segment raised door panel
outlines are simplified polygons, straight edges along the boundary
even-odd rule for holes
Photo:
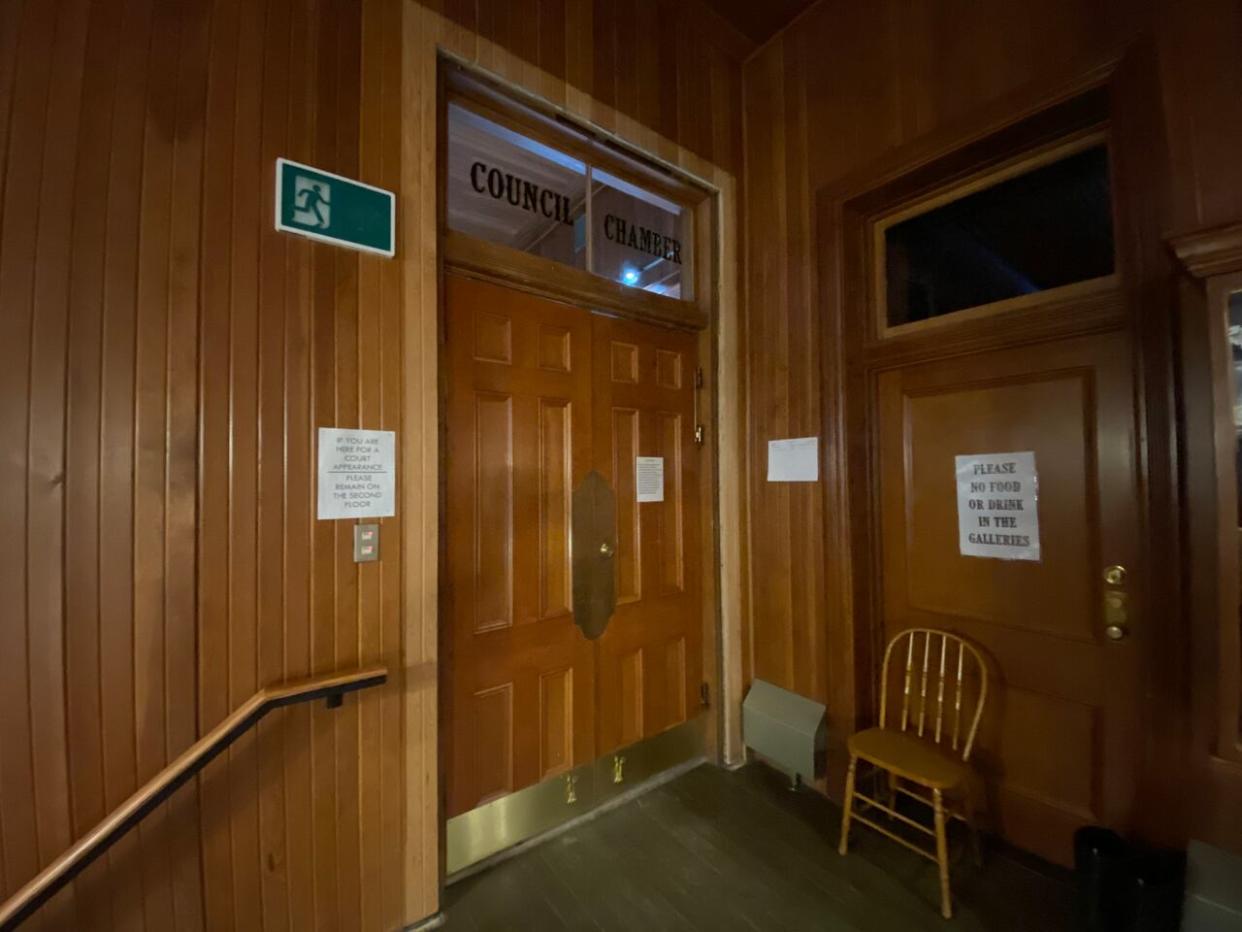
[[[540,780],[570,769],[574,762],[573,746],[574,724],[574,685],[572,667],[541,673],[539,685],[540,727]]]
[[[448,790],[450,816],[590,760],[594,754],[594,652],[572,621],[571,495],[589,469],[591,346],[590,315],[584,311],[480,282],[449,276],[446,287],[446,324],[449,361],[447,398],[446,605],[452,660],[448,665],[451,766]]]
[[[514,764],[513,746],[514,740],[514,685],[510,682],[476,691],[472,697],[469,714],[473,739],[471,750],[471,767],[468,776],[472,784],[470,795],[480,804],[512,791]]]
[[[641,511],[637,500],[634,465],[640,449],[640,417],[638,409],[626,407],[613,407],[609,418],[612,455],[610,482],[616,497],[617,545],[614,561],[616,566],[617,600],[619,604],[634,602],[642,597],[642,562],[643,543],[640,524]]]
[[[653,414],[655,455],[664,460],[664,500],[648,510],[651,528],[649,545],[655,557],[658,573],[654,580],[657,595],[675,595],[683,592],[685,567],[682,479],[684,467],[683,438],[687,429],[679,412],[658,411]]]
[[[995,677],[975,759],[992,784],[996,826],[1013,843],[1063,863],[1070,859],[1072,830],[1087,822],[1121,822],[1133,796],[1137,696],[1135,640],[1142,640],[1141,591],[1125,590],[1130,637],[1118,643],[1105,639],[1103,570],[1115,563],[1137,570],[1139,493],[1128,340],[1118,334],[1062,341],[1033,352],[1023,349],[941,361],[885,372],[877,378],[883,607],[887,638],[910,626],[945,628],[970,637],[992,657]],[[1038,560],[1001,559],[961,553],[955,457],[961,454],[1033,452],[1037,474]]]
[[[539,619],[548,619],[572,613],[571,534],[571,500],[573,488],[572,425],[572,402],[562,399],[539,399],[539,465],[538,470],[539,492]]]
[[[979,385],[963,384],[938,386],[925,393],[906,392],[904,419],[908,458],[904,468],[905,542],[907,553],[947,555],[948,559],[924,558],[910,562],[903,584],[905,601],[914,610],[966,617],[1084,641],[1093,641],[1096,603],[1091,597],[1098,563],[1098,536],[1091,524],[1096,518],[1092,492],[1098,485],[1094,454],[1093,369],[1081,369],[1031,377],[1021,372]],[[1057,530],[1056,546],[1045,548],[1035,572],[1026,562],[958,558],[958,512],[956,495],[918,494],[922,489],[954,489],[954,458],[956,454],[1033,451],[1040,482],[1038,513],[1041,524]],[[980,493],[998,501],[1009,495],[1001,488]],[[1032,598],[1041,608],[1031,612]]]
[[[478,633],[511,626],[513,622],[513,529],[514,507],[513,444],[513,397],[508,395],[481,392],[474,395],[473,443],[476,453],[472,493],[475,503],[472,534],[476,543],[473,549],[474,631]]]

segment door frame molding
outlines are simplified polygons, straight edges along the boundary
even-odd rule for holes
[[[1189,721],[1182,760],[1187,762],[1195,784],[1188,834],[1225,848],[1235,848],[1242,833],[1242,738],[1238,737],[1241,700],[1237,694],[1242,675],[1236,649],[1239,639],[1239,583],[1236,474],[1230,413],[1228,359],[1222,315],[1228,294],[1242,287],[1242,221],[1170,235],[1166,241],[1179,262],[1177,317],[1180,336],[1181,403],[1180,422],[1184,452],[1187,577],[1184,626],[1189,642]]]
[[[741,476],[745,461],[741,375],[744,346],[740,313],[739,217],[740,181],[734,174],[465,29],[420,3],[403,3],[401,109],[402,116],[399,257],[403,269],[402,352],[403,356],[401,534],[405,757],[405,884],[408,916],[431,915],[437,910],[444,883],[444,828],[439,723],[441,393],[442,256],[439,223],[440,62],[449,58],[578,125],[586,125],[637,152],[656,153],[654,160],[707,189],[715,221],[710,253],[711,326],[700,335],[700,358],[705,374],[710,453],[706,454],[702,477],[704,518],[712,523],[704,538],[714,550],[713,570],[704,572],[704,653],[716,719],[710,753],[725,764],[741,760],[741,718],[744,507]]]
[[[1135,357],[1137,430],[1140,447],[1140,517],[1148,553],[1156,540],[1171,558],[1161,566],[1178,566],[1177,453],[1173,416],[1172,335],[1168,312],[1169,262],[1161,252],[1157,210],[1167,185],[1151,133],[1162,139],[1154,39],[1144,35],[1060,86],[1027,89],[981,108],[968,119],[886,153],[869,166],[817,192],[819,303],[822,323],[824,468],[825,591],[829,593],[826,643],[829,690],[829,794],[839,799],[847,759],[843,738],[874,717],[877,664],[882,651],[879,595],[871,571],[879,565],[874,424],[875,377],[885,368],[985,349],[1017,339],[1034,342],[1077,334],[1129,328]],[[1102,289],[1070,305],[1052,294],[1046,302],[1005,312],[1007,333],[997,336],[995,316],[983,315],[917,333],[876,336],[870,303],[874,220],[903,201],[914,201],[936,188],[963,182],[1045,146],[1105,126],[1110,140],[1118,282]],[[1169,798],[1153,775],[1153,757],[1177,725],[1171,698],[1181,694],[1175,671],[1164,677],[1152,659],[1177,655],[1175,624],[1155,625],[1139,671],[1159,683],[1142,714],[1156,733],[1145,744],[1137,798]],[[1174,618],[1182,587],[1179,572],[1163,572],[1158,580],[1140,568],[1146,587],[1139,595],[1146,618]],[[1135,829],[1166,839],[1176,815],[1164,818],[1140,802]],[[1141,203],[1137,179],[1150,179],[1151,205]]]

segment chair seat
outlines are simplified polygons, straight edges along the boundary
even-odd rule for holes
[[[909,733],[880,728],[873,728],[853,734],[848,740],[848,747],[851,753],[898,775],[931,789],[950,790],[966,784],[972,774],[969,766],[928,742]]]

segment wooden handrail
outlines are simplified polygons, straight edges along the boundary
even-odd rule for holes
[[[0,906],[0,932],[13,930],[140,821],[270,711],[283,706],[325,698],[330,709],[339,706],[345,693],[381,685],[387,681],[387,667],[376,666],[347,672],[314,677],[299,681],[265,687],[173,761],[82,838]]]

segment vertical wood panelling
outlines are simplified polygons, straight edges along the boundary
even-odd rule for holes
[[[434,902],[422,902],[412,891],[407,901],[404,860],[396,855],[414,843],[406,835],[404,816],[408,792],[404,755],[387,751],[402,748],[404,687],[365,697],[379,707],[379,769],[375,770],[380,828],[367,840],[379,887],[376,922],[367,928],[391,929],[418,920],[436,908]],[[382,47],[378,81],[363,87],[364,113],[371,114],[363,140],[363,171],[387,189],[401,191],[403,83],[403,4],[387,3],[369,6],[364,22],[364,44],[367,49]],[[381,311],[378,333],[382,334],[378,391],[379,427],[394,431],[402,429],[404,341],[395,336],[404,330],[402,264],[374,261],[379,288],[374,297]],[[384,659],[395,669],[400,669],[396,658],[409,655],[403,650],[401,629],[403,598],[403,523],[414,519],[399,508],[397,516],[382,521],[389,557],[374,569],[379,580],[381,620],[373,654],[363,658],[364,662]],[[438,833],[439,824],[430,822],[424,831]]]
[[[165,566],[179,569],[164,574],[167,683],[166,758],[172,760],[196,740],[197,642],[195,619],[197,574],[189,569],[196,564],[197,507],[199,319],[196,303],[201,266],[198,245],[202,217],[201,184],[204,156],[203,148],[209,21],[207,0],[185,3],[176,34],[176,86],[170,195],[174,203],[169,240],[168,402],[165,410],[168,450],[165,514]],[[199,787],[191,783],[170,800],[169,844],[159,853],[170,861],[176,929],[202,929],[202,872],[198,861],[201,842],[198,814]]]
[[[967,127],[1002,117],[999,107],[1019,93],[1029,102],[1116,63],[1123,72],[1143,69],[1146,146],[1152,177],[1168,183],[1170,197],[1148,184],[1140,196],[1118,188],[1123,210],[1143,214],[1151,229],[1184,231],[1237,222],[1242,216],[1242,183],[1233,167],[1239,145],[1242,70],[1233,51],[1242,13],[1232,0],[1206,0],[1191,7],[1162,0],[1089,4],[1049,0],[986,6],[889,0],[871,5],[825,0],[749,58],[744,70],[746,258],[746,339],[749,539],[744,542],[750,587],[747,672],[828,701],[830,733],[852,729],[859,697],[866,694],[865,648],[853,643],[852,560],[859,558],[848,520],[854,492],[844,480],[847,462],[866,442],[843,435],[840,389],[845,377],[833,355],[842,335],[838,268],[817,261],[837,254],[806,210],[818,190],[838,185],[899,146],[959,136]],[[1210,746],[1193,744],[1183,705],[1190,690],[1186,656],[1175,656],[1195,634],[1172,622],[1158,636],[1172,648],[1151,657],[1153,721],[1148,753],[1156,770],[1175,760],[1181,782],[1189,760],[1201,788],[1189,795],[1212,799],[1197,833],[1236,846],[1222,825],[1239,796],[1236,780],[1214,770]],[[768,439],[823,431],[823,503],[815,489],[773,488],[764,481]],[[1152,464],[1153,528],[1173,521],[1172,508],[1164,512],[1165,476],[1158,451]],[[1147,413],[1155,447],[1169,431],[1158,400]],[[1161,269],[1154,240],[1137,246],[1147,267]],[[1117,115],[1132,120],[1134,103],[1116,99]],[[1149,359],[1157,385],[1169,359]],[[1167,301],[1154,297],[1155,310],[1138,315],[1167,316]],[[1150,64],[1147,48],[1156,48],[1159,62]]]
[[[285,674],[283,636],[288,630],[284,601],[282,541],[289,504],[285,497],[285,466],[283,452],[287,429],[284,417],[285,389],[289,382],[284,346],[288,309],[286,300],[287,274],[291,244],[288,238],[276,238],[261,245],[258,291],[258,475],[260,508],[257,542],[258,608],[262,619],[280,619],[282,624],[261,624],[257,644],[257,681],[263,683],[277,681]],[[286,735],[294,717],[289,715],[261,722],[258,731],[258,810],[260,854],[266,863],[260,874],[263,927],[281,929],[290,928],[289,880],[286,839],[286,787],[281,777],[287,744],[297,742],[297,735]],[[297,90],[291,86],[291,42],[275,46],[266,57],[264,70],[259,169],[285,154],[289,142],[289,94]],[[269,12],[272,23],[291,22],[289,2],[277,2]],[[265,186],[261,198],[263,210],[274,210],[274,190]]]
[[[100,486],[103,310],[102,289],[108,209],[108,162],[103,159],[78,159],[74,184],[76,209],[71,248],[74,256],[69,278],[69,326],[64,526],[74,531],[65,538],[65,677],[75,687],[67,693],[67,735],[70,782],[70,809],[73,837],[79,837],[106,815],[102,780],[104,751],[101,732],[100,653]],[[109,145],[119,19],[94,10],[90,17],[84,73],[95,76],[82,90],[79,147],[98,152]],[[105,915],[107,863],[96,863],[81,876],[76,885],[81,915]]]
[[[173,208],[171,181],[177,83],[165,76],[176,75],[178,16],[171,10],[152,8],[148,72],[152,75],[148,99],[150,124],[143,127],[140,235],[138,248],[134,436],[134,601],[134,698],[136,722],[136,786],[153,777],[167,762],[168,670],[166,663],[165,590],[167,440],[167,403],[169,396],[168,340],[171,316],[186,312],[168,303],[169,274],[168,249]],[[171,927],[175,922],[168,856],[167,806],[159,808],[138,829],[142,865],[137,870],[143,891],[145,924],[150,927]],[[185,676],[189,670],[178,670],[172,676]]]
[[[0,307],[6,382],[0,428],[13,455],[5,457],[4,547],[3,685],[15,711],[0,726],[0,894],[11,892],[263,683],[366,661],[385,661],[395,673],[390,686],[333,712],[301,708],[273,715],[76,881],[31,927],[167,929],[393,928],[407,920],[401,877],[400,543],[386,541],[392,562],[356,571],[344,531],[324,524],[330,545],[311,562],[314,430],[321,423],[400,428],[401,267],[290,239],[271,231],[273,159],[282,154],[397,188],[400,168],[400,1],[324,4],[299,1],[65,2],[5,4],[0,25],[0,151]],[[324,600],[311,612],[312,571]]]
[[[9,711],[0,721],[0,895],[10,893],[256,689],[269,682],[378,660],[392,671],[391,683],[333,710],[302,706],[274,713],[75,882],[32,928],[131,929],[393,929],[435,911],[438,879],[435,732],[435,162],[428,155],[411,170],[407,155],[435,151],[435,46],[438,42],[730,190],[741,159],[737,50],[672,36],[639,51],[630,40],[635,22],[664,28],[655,0],[644,0],[634,19],[596,0],[539,0],[528,5],[399,0],[14,0],[0,5],[0,439],[9,453],[0,459],[0,696]],[[383,522],[382,561],[361,567],[352,563],[347,526],[313,519],[316,427],[335,425],[399,430],[410,506]],[[274,232],[272,162],[279,154],[402,192],[397,261],[363,257]],[[405,676],[418,684],[408,703]]]
[[[836,487],[766,483],[767,441],[783,437],[810,436],[831,432],[822,386],[824,328],[835,333],[834,319],[824,319],[823,308],[835,308],[835,280],[817,282],[818,241],[813,209],[815,192],[861,169],[885,151],[958,121],[986,104],[1038,81],[1054,87],[1106,59],[1142,26],[1144,16],[1120,1],[1091,8],[1050,0],[979,11],[956,4],[894,3],[822,2],[749,59],[744,69],[746,228],[748,501],[752,517],[747,548],[751,589],[748,672],[830,704],[830,721],[847,730],[853,722],[832,720],[839,691],[852,692],[847,584],[834,570],[846,556],[837,546],[825,553],[825,541],[844,541],[841,509],[824,507],[824,495],[839,497]],[[831,434],[825,438],[821,475],[830,479],[842,453]],[[1033,35],[1050,54],[1031,55]]]

